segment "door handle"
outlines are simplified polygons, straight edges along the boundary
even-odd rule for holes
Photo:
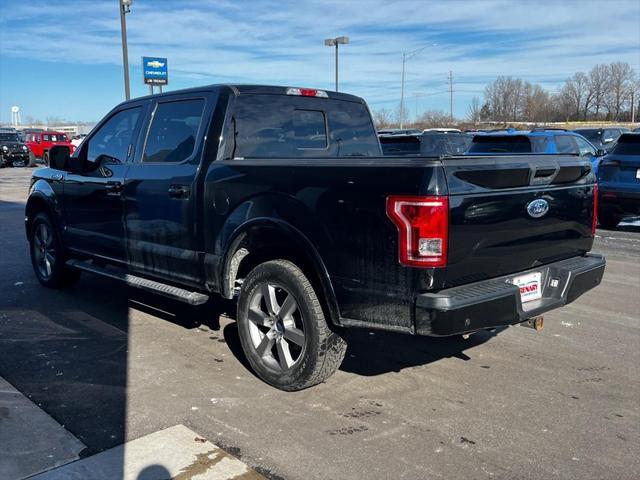
[[[169,197],[173,198],[182,199],[188,198],[190,194],[190,190],[188,186],[180,185],[171,185],[168,189],[168,193]]]
[[[105,189],[107,193],[107,195],[112,196],[120,196],[122,192],[123,188],[123,186],[121,182],[107,182],[105,185]]]

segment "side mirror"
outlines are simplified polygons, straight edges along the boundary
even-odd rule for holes
[[[59,170],[67,170],[69,166],[70,153],[70,149],[65,146],[53,146],[49,151],[49,165],[53,168]]]
[[[596,152],[595,156],[598,157],[600,157],[605,155],[608,153],[603,149],[597,149]]]

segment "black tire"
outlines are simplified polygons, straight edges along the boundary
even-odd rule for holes
[[[29,157],[28,166],[31,167],[35,167],[37,166],[36,159],[35,155],[29,150]]]
[[[69,286],[78,280],[80,276],[80,271],[66,267],[65,262],[66,260],[63,247],[58,234],[49,216],[45,212],[36,214],[31,227],[29,239],[30,247],[30,255],[34,272],[39,282],[45,287],[57,289]]]
[[[598,214],[598,222],[603,228],[608,229],[615,229],[620,222],[621,221],[621,217],[610,212],[600,211]]]
[[[257,376],[272,386],[285,391],[298,391],[322,382],[332,375],[342,362],[346,351],[346,341],[328,327],[319,299],[312,285],[302,271],[292,262],[285,260],[272,260],[259,265],[248,274],[243,283],[238,304],[238,326],[240,342],[247,359]],[[273,291],[273,304],[278,310],[275,315],[269,316],[265,293]],[[269,333],[275,334],[273,343],[263,349],[264,355],[257,353],[264,342],[270,342]],[[281,313],[290,303],[289,295],[295,303],[295,310],[286,309],[292,313]],[[297,359],[289,366],[284,359],[293,360],[294,354]],[[256,315],[260,315],[264,323],[256,322]],[[285,343],[287,355],[281,356]]]
[[[42,158],[45,166],[49,166],[49,153],[45,151]]]

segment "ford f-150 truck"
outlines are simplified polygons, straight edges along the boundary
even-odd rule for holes
[[[127,101],[116,107],[96,126],[73,155],[64,147],[51,149],[50,166],[33,172],[25,219],[33,267],[39,282],[55,289],[76,281],[81,271],[92,272],[192,304],[202,304],[215,295],[238,300],[237,317],[240,340],[249,363],[259,377],[282,390],[298,390],[326,380],[340,364],[347,348],[341,332],[348,327],[376,328],[421,335],[450,336],[521,323],[576,299],[601,281],[606,263],[601,256],[589,254],[594,239],[596,187],[590,161],[575,155],[531,155],[455,157],[383,157],[368,107],[361,98],[341,93],[301,88],[219,85],[156,95]]]

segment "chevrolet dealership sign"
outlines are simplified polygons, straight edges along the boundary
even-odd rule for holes
[[[156,85],[168,85],[168,73],[167,60],[166,58],[152,57],[143,57],[143,78],[145,84]]]

